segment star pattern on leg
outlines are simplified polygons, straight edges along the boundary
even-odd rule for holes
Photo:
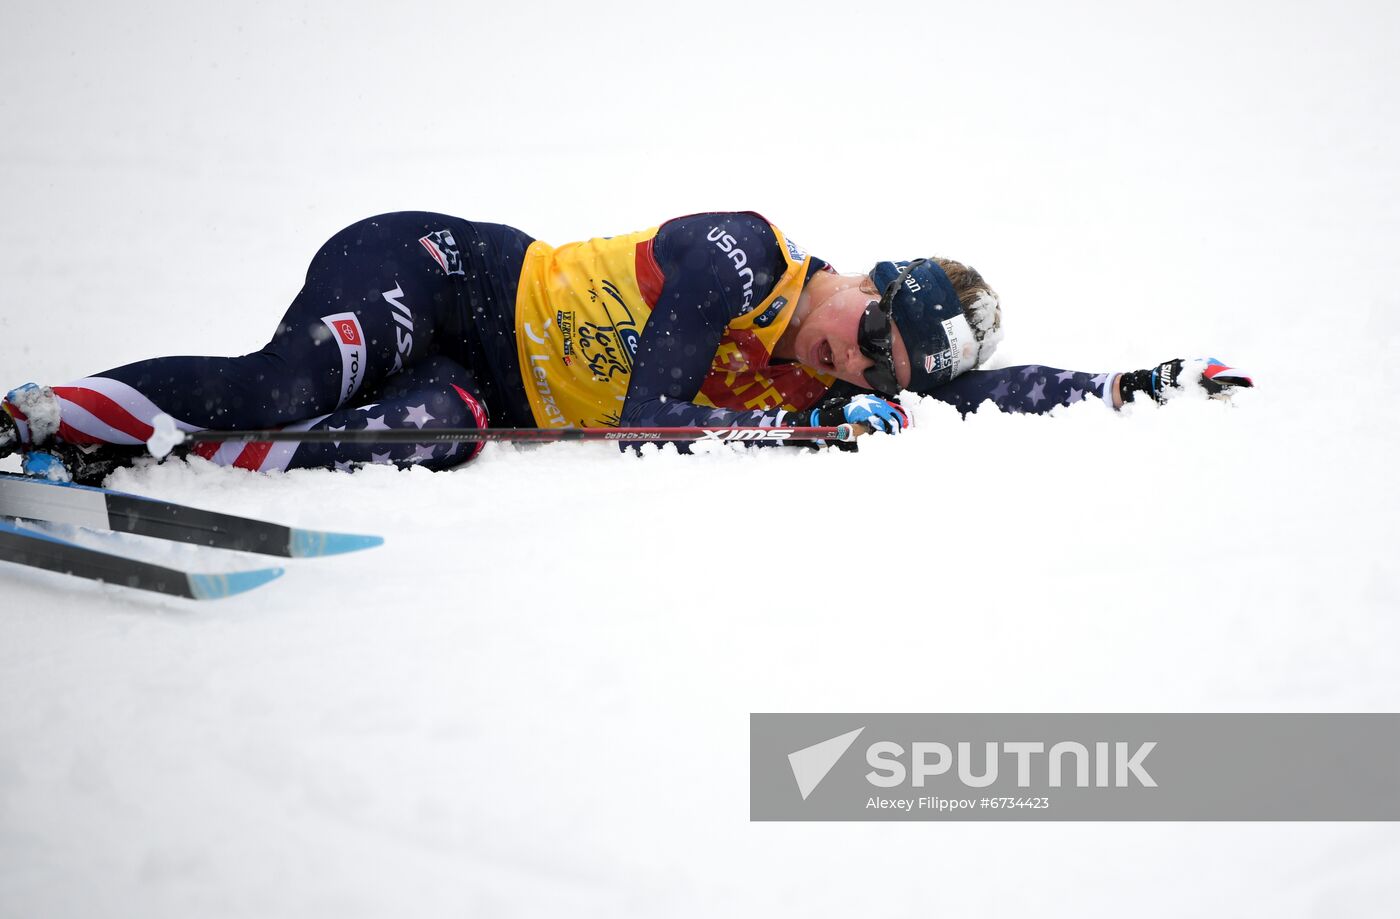
[[[1056,376],[1057,381],[1062,382],[1068,381],[1076,375],[1075,371],[1066,370],[1059,373]]]
[[[366,418],[366,423],[365,430],[388,430],[389,426],[385,422],[385,414],[380,414],[379,416]]]
[[[1043,379],[1038,381],[1027,394],[1027,399],[1033,407],[1042,401],[1046,401],[1045,390],[1045,380]]]
[[[420,463],[434,458],[434,453],[436,445],[421,445],[415,445],[415,451],[408,461],[415,463]]]
[[[429,421],[435,420],[435,417],[429,414],[426,409],[426,404],[415,406],[411,406],[406,410],[405,421],[413,424],[421,430]]]

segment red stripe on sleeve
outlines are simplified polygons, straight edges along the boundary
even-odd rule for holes
[[[659,299],[665,279],[664,275],[654,255],[653,239],[649,239],[637,244],[635,255],[635,271],[640,291],[649,307],[654,308]]]

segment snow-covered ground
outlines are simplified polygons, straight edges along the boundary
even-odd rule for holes
[[[1197,399],[1117,415],[1090,403],[1044,418],[957,415],[925,402],[906,437],[871,439],[858,455],[780,450],[630,457],[605,446],[493,447],[464,470],[263,476],[183,463],[116,475],[118,488],[291,523],[385,535],[373,553],[300,563],[264,591],[200,608],[0,565],[0,917],[533,916],[1137,915],[1392,916],[1400,899],[1400,828],[1390,824],[751,824],[746,815],[749,711],[1393,711],[1400,707],[1400,492],[1393,475],[1400,387],[1400,121],[1397,6],[1385,3],[568,4],[170,3],[4,5],[0,62],[0,384],[62,381],[155,353],[242,353],[263,343],[321,241],[349,221],[383,210],[425,208],[514,224],[552,242],[634,230],[697,209],[755,208],[840,268],[935,252],[973,262],[1004,295],[1009,336],[997,358],[1100,371],[1211,352],[1253,372],[1260,386],[1229,406]],[[146,557],[189,564],[191,551],[123,542]]]

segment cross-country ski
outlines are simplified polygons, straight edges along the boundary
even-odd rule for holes
[[[282,568],[264,568],[225,573],[198,573],[171,568],[85,547],[51,535],[21,528],[0,518],[0,561],[42,569],[80,578],[195,600],[221,599],[251,590],[280,577],[284,573]]]

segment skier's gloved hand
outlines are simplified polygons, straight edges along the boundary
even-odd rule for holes
[[[1245,372],[1229,366],[1215,358],[1208,358],[1202,370],[1202,377],[1196,381],[1211,397],[1228,398],[1234,388],[1250,388],[1254,386],[1252,378]]]
[[[1123,404],[1133,402],[1136,395],[1144,394],[1159,403],[1165,402],[1173,392],[1189,386],[1198,387],[1214,398],[1228,399],[1234,387],[1248,388],[1253,386],[1252,378],[1242,371],[1228,366],[1214,357],[1201,361],[1186,362],[1179,358],[1167,361],[1153,368],[1124,373],[1119,378],[1119,390]]]
[[[830,398],[811,411],[808,424],[815,427],[834,427],[844,423],[865,425],[869,430],[893,434],[897,434],[910,425],[909,416],[897,402],[868,393],[864,393],[849,397]]]

